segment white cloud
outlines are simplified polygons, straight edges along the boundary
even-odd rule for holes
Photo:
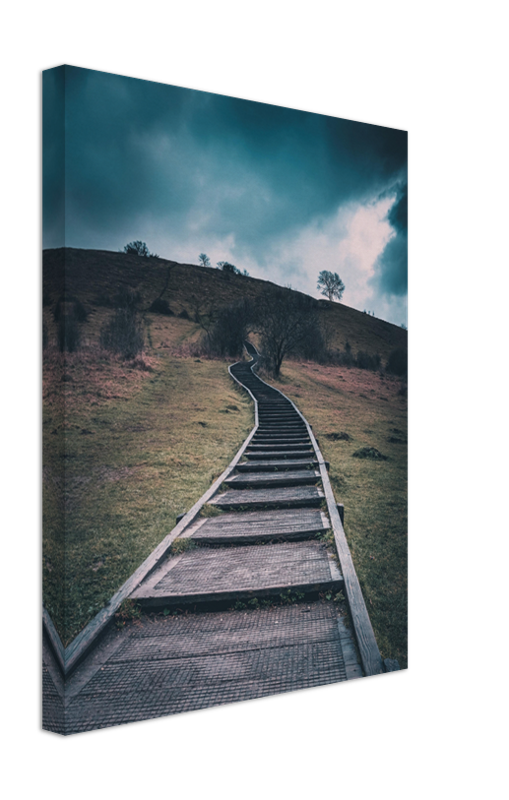
[[[290,282],[294,288],[304,291],[314,296],[320,296],[316,286],[318,273],[325,268],[339,274],[346,286],[343,298],[344,303],[355,308],[373,310],[377,313],[381,301],[373,296],[373,289],[370,283],[378,256],[382,253],[387,243],[394,235],[394,231],[387,219],[387,213],[394,201],[393,195],[364,204],[357,203],[341,206],[333,216],[309,225],[293,240],[281,240],[272,251],[272,265],[269,270],[257,271],[259,275],[283,284]],[[384,313],[388,312],[388,304],[384,303]]]

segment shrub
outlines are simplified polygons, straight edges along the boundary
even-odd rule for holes
[[[330,360],[330,355],[325,344],[323,333],[319,325],[311,323],[308,328],[307,334],[300,342],[291,349],[290,354],[291,355],[320,363],[324,363]]]
[[[379,354],[377,354],[374,356],[368,353],[363,351],[359,351],[357,355],[356,364],[357,368],[375,371],[379,370],[381,366],[381,358]]]
[[[395,349],[390,354],[386,366],[387,373],[388,372],[401,377],[407,375],[407,351],[403,349]]]
[[[83,322],[87,320],[88,314],[84,306],[79,299],[75,298],[73,306],[73,315],[78,322]]]
[[[58,323],[62,316],[62,307],[64,300],[62,296],[57,302],[53,312],[53,316],[55,321]]]
[[[42,346],[45,350],[48,344],[48,331],[47,326],[45,322],[43,322],[42,333]]]
[[[83,322],[87,320],[88,314],[82,302],[74,296],[65,294],[60,296],[54,310],[54,318],[58,323],[62,317],[72,317],[79,322]]]
[[[149,257],[150,253],[146,243],[139,240],[137,240],[124,245],[124,252],[128,254],[136,255],[144,257]]]
[[[173,311],[170,309],[169,304],[167,300],[161,298],[157,298],[157,299],[153,301],[149,309],[150,312],[162,314],[170,316],[173,315]]]
[[[179,318],[190,320],[190,318],[189,314],[185,308],[178,314]]]
[[[387,460],[388,457],[384,455],[379,451],[373,447],[366,446],[357,451],[353,453],[353,457],[364,459],[379,460]]]
[[[217,262],[217,267],[224,272],[231,274],[236,274],[240,275],[241,271],[234,265],[230,263],[225,261],[220,261],[222,262]]]
[[[338,350],[334,351],[331,357],[332,360],[336,365],[350,367],[355,366],[356,360],[352,353],[350,348],[343,351]]]
[[[135,310],[127,308],[118,308],[110,321],[101,329],[100,338],[101,347],[110,350],[119,354],[124,358],[133,358],[143,349],[144,343],[144,339],[142,327]]]
[[[81,335],[79,326],[77,321],[73,315],[60,316],[57,337],[58,345],[60,352],[66,351],[71,353],[79,349],[81,342]]]
[[[134,311],[139,305],[141,301],[141,295],[130,286],[122,285],[114,298],[114,304],[117,308],[126,309]]]

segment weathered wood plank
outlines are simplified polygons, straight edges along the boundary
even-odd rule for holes
[[[305,526],[330,528],[330,524],[327,516],[320,509],[303,507],[295,509],[289,508],[284,509],[258,510],[242,512],[226,512],[214,517],[201,518],[186,529],[193,535],[196,531],[200,531],[205,527],[209,529],[237,529],[241,530],[247,527],[254,527],[264,530],[273,528],[279,530],[285,528],[290,531],[294,527]]]
[[[170,616],[153,621],[146,619],[119,634],[124,645],[113,654],[97,652],[98,664],[87,669],[85,690],[80,688],[67,712],[66,734],[135,721],[144,718],[174,714],[347,680],[347,676],[333,603],[312,602],[243,612],[212,612],[207,614]]]
[[[291,506],[295,507],[304,506],[319,506],[324,498],[323,492],[317,487],[284,487],[276,489],[238,490],[229,490],[210,500],[210,504],[225,509],[244,508],[267,508]]]
[[[315,470],[296,470],[292,471],[285,471],[278,473],[263,472],[259,474],[240,474],[232,476],[225,481],[226,485],[233,489],[253,488],[270,488],[276,486],[297,486],[315,484],[320,478],[320,473]]]
[[[275,460],[288,458],[292,459],[296,459],[310,457],[313,453],[312,447],[308,448],[295,450],[284,450],[276,449],[272,450],[252,451],[247,449],[245,453],[246,458],[250,461],[255,460],[268,460],[275,459]]]
[[[133,593],[133,598],[151,605],[175,601],[179,603],[232,599],[236,597],[278,594],[289,589],[300,591],[334,591],[342,588],[343,583],[339,571],[331,575],[330,558],[324,545],[315,541],[274,544],[263,547],[250,545],[220,549],[202,548],[184,553],[178,560],[171,560]]]
[[[318,465],[318,461],[311,459],[285,459],[281,460],[269,460],[265,461],[261,460],[243,462],[238,464],[236,469],[241,472],[264,471],[302,469],[312,469]]]

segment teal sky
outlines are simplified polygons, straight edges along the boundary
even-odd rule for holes
[[[65,246],[118,251],[126,242],[139,238],[162,257],[197,264],[199,252],[207,252],[213,264],[224,259],[254,275],[316,295],[316,277],[323,268],[339,273],[346,286],[342,302],[400,325],[407,322],[407,132],[68,66],[45,71],[43,85],[44,247],[62,247],[65,211]]]

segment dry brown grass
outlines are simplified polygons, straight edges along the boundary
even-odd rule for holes
[[[156,367],[158,360],[144,352],[134,359],[126,361],[96,346],[92,346],[73,353],[60,353],[54,346],[45,352],[43,368],[43,402],[47,408],[63,403],[68,412],[87,404],[91,406],[100,406],[112,400],[128,400],[137,392]]]

